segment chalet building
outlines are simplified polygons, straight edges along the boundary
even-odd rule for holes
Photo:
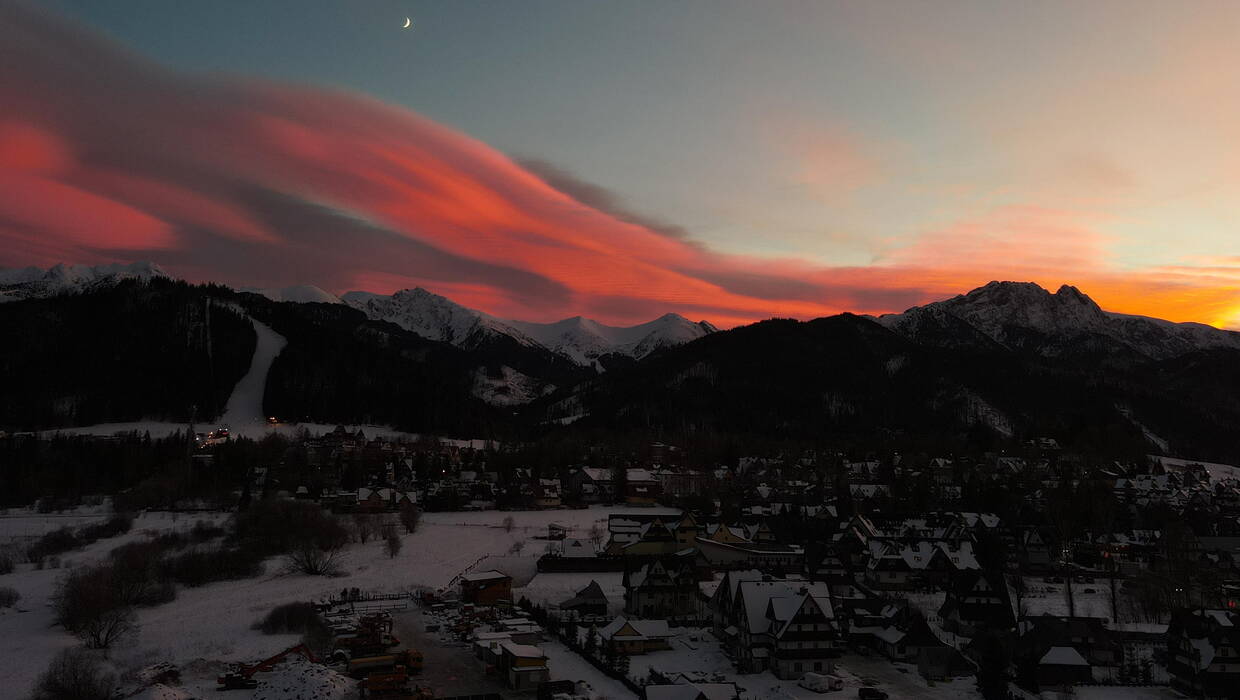
[[[773,645],[771,657],[771,670],[778,677],[784,679],[798,679],[806,672],[831,672],[833,659],[839,656],[842,644],[837,631],[829,596],[815,597],[807,591],[798,598],[773,598],[769,601],[766,616],[769,621],[767,633]]]
[[[538,508],[555,508],[560,506],[562,502],[561,497],[561,485],[559,479],[540,479],[534,490],[534,505]]]
[[[492,570],[488,571],[467,573],[461,577],[461,602],[477,605],[492,606],[504,602],[512,603],[512,581],[511,577],[499,571]]]
[[[902,605],[886,604],[874,614],[856,616],[848,634],[851,641],[874,649],[892,661],[918,664],[919,668],[925,664],[924,674],[933,679],[943,679],[972,674],[972,666],[960,655],[945,654],[938,650],[945,648],[957,651],[941,640],[934,632],[921,613]]]
[[[576,619],[587,620],[605,617],[608,613],[608,600],[597,581],[592,580],[586,587],[578,591],[572,598],[560,603],[560,610]]]
[[[1003,576],[972,571],[960,575],[948,589],[946,598],[939,612],[944,628],[955,633],[970,636],[985,628],[1000,630],[1012,629],[1016,622],[1011,593]]]
[[[1240,614],[1230,610],[1210,609],[1180,610],[1173,615],[1167,631],[1168,647],[1168,671],[1171,675],[1171,686],[1188,697],[1214,698],[1233,698],[1240,685]]]
[[[768,578],[764,580],[739,581],[736,587],[735,599],[730,603],[729,624],[724,630],[721,640],[741,671],[747,673],[756,673],[770,670],[781,678],[798,678],[806,672],[829,672],[832,660],[839,655],[842,643],[826,585],[797,581],[779,581]]]
[[[643,565],[636,570],[625,572],[624,580],[625,592],[625,613],[633,617],[666,619],[678,622],[692,622],[702,618],[704,614],[699,605],[697,574],[692,559],[680,557],[663,557]]]
[[[666,620],[637,619],[620,616],[602,628],[597,628],[600,644],[614,653],[625,655],[634,655],[670,649],[671,632]]]
[[[980,569],[970,540],[920,541],[909,543],[872,539],[870,543],[871,557],[865,572],[865,581],[878,590],[907,590],[915,588],[942,587],[962,572]]]

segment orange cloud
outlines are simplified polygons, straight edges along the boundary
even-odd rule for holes
[[[673,310],[725,326],[773,316],[814,317],[847,310],[880,314],[954,294],[996,278],[1077,284],[1109,309],[1225,324],[1235,317],[1236,279],[1204,270],[1121,270],[1110,267],[1096,223],[1072,212],[1025,207],[1006,207],[925,235],[870,266],[840,267],[716,252],[606,206],[594,207],[488,146],[409,111],[355,95],[255,82],[208,80],[155,67],[35,9],[0,4],[0,41],[8,50],[0,68],[0,100],[7,108],[0,132],[0,171],[0,263],[26,265],[147,257],[188,278],[244,285],[277,286],[313,282],[338,293],[359,285],[381,293],[417,283],[498,315],[544,320],[580,313],[615,322],[636,322]],[[864,161],[830,144],[808,160],[807,178],[832,186],[852,182]]]

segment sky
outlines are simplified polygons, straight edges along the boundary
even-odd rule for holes
[[[881,314],[961,293],[996,278],[1077,286],[1108,309],[1240,329],[1240,41],[1240,4],[1232,2],[881,2],[350,0],[329,1],[0,0],[0,267],[149,260],[186,279],[265,287],[313,284],[335,293],[358,289],[386,293],[417,285],[502,317],[544,321],[580,314],[615,323],[637,323],[671,311],[726,327],[773,316],[808,318],[846,311]]]

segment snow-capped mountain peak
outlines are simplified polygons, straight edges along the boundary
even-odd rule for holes
[[[282,302],[307,303],[341,303],[340,299],[334,295],[314,285],[296,285],[283,288],[267,288],[245,287],[239,288],[238,291],[259,294],[273,301]]]
[[[502,319],[468,308],[421,288],[399,291],[389,296],[363,292],[348,292],[341,297],[345,303],[364,312],[372,319],[388,321],[427,338],[466,347],[477,344],[487,333],[507,335],[523,345],[541,347],[583,366],[597,366],[596,361],[604,355],[618,354],[640,359],[657,349],[686,343],[716,330],[707,322],[694,323],[677,314],[670,313],[650,322],[633,326],[610,326],[579,315],[550,323],[543,323]]]
[[[1086,336],[1102,338],[1152,359],[1164,359],[1198,349],[1214,347],[1240,347],[1240,334],[1193,323],[1175,323],[1159,319],[1113,313],[1103,310],[1088,296],[1075,287],[1063,284],[1054,294],[1034,283],[994,281],[962,295],[910,309],[904,313],[885,315],[875,319],[881,324],[907,337],[926,339],[933,336],[937,344],[967,340],[965,330],[971,329],[997,343],[1012,348],[1032,348],[1043,355],[1058,354],[1070,349],[1072,343]]]
[[[148,281],[156,278],[173,279],[156,264],[149,262],[103,264],[95,266],[58,264],[45,270],[35,267],[0,269],[0,301],[11,301],[30,298],[42,298],[83,292],[112,285],[124,280]]]

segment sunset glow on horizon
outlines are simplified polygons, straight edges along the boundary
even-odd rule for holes
[[[543,152],[516,127],[442,117],[463,106],[427,87],[417,102],[336,75],[319,86],[310,77],[211,65],[209,74],[186,69],[192,57],[144,40],[147,30],[119,12],[61,2],[57,13],[0,1],[0,267],[149,260],[188,280],[265,287],[313,284],[337,294],[356,289],[385,293],[417,285],[500,317],[548,321],[578,314],[617,324],[639,323],[671,311],[726,327],[775,316],[807,319],[842,312],[880,314],[960,294],[993,280],[1033,281],[1051,290],[1071,284],[1111,311],[1240,329],[1240,162],[1231,144],[1240,120],[1240,92],[1225,72],[1240,59],[1227,27],[1239,28],[1236,8],[1222,5],[1161,29],[1156,44],[1078,46],[1079,74],[1063,75],[1064,57],[1050,53],[1031,57],[1023,95],[1006,85],[966,98],[942,79],[957,71],[963,82],[989,80],[946,30],[908,38],[908,19],[841,9],[830,18],[797,3],[753,31],[760,34],[803,22],[887,29],[905,40],[898,52],[883,42],[834,48],[886,75],[870,76],[886,91],[907,83],[909,102],[858,99],[831,115],[819,101],[802,111],[752,87],[763,110],[736,99],[736,115],[710,109],[712,96],[685,95],[685,123],[667,121],[675,100],[658,77],[634,71],[613,89],[651,90],[647,142],[630,150],[634,114],[614,126],[600,116],[591,139],[574,139],[577,120],[594,120],[586,103],[574,118],[547,102],[544,128],[554,134],[560,122],[579,162]],[[395,37],[413,48],[377,40],[374,51],[460,51],[435,34],[456,31],[450,9],[418,5],[417,32]],[[733,31],[730,22],[753,22],[748,10],[726,3],[703,30]],[[679,24],[688,9],[676,7],[657,41],[704,41]],[[692,138],[677,146],[675,135],[696,119],[724,153],[707,152]],[[806,68],[768,56],[736,68],[742,78],[783,66],[794,75]],[[599,31],[608,18],[566,10],[574,26]],[[1122,22],[1137,38],[1158,16]],[[392,65],[426,84],[431,80],[411,62]],[[1142,67],[1153,69],[1148,89],[1133,83]],[[459,65],[438,78],[468,84]],[[702,89],[696,73],[683,76],[692,94]],[[340,8],[330,3],[319,22],[335,21]],[[861,108],[891,111],[867,123]],[[657,160],[661,143],[676,165]],[[997,51],[989,36],[975,50]],[[680,49],[665,46],[671,66]]]

